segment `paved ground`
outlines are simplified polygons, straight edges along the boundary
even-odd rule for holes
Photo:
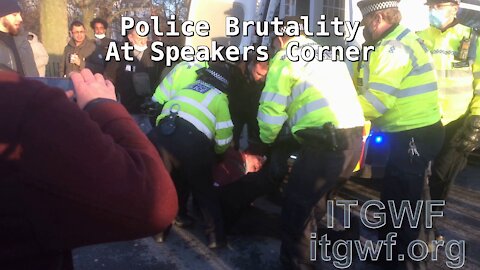
[[[174,227],[166,243],[158,244],[151,238],[147,238],[131,241],[92,246],[81,248],[74,251],[74,262],[76,270],[140,270],[166,269],[170,270],[183,269],[279,269],[278,258],[280,242],[278,238],[278,216],[279,208],[264,199],[257,202],[258,207],[264,210],[253,210],[243,221],[250,232],[257,235],[255,236],[238,233],[229,236],[229,247],[219,251],[212,251],[207,248],[199,226],[191,230],[185,230]],[[450,201],[445,211],[446,217],[442,219],[439,225],[446,233],[447,239],[466,240],[466,256],[465,265],[460,269],[480,269],[480,212],[480,167],[469,166],[461,175],[452,191]],[[377,183],[367,180],[352,180],[341,193],[340,197],[362,201],[370,199],[377,199],[379,194],[375,187]],[[446,265],[445,249],[440,249],[439,261],[430,265],[430,269],[449,269]],[[379,269],[374,265],[357,261],[348,269]],[[375,238],[375,233],[371,230],[361,227],[360,234],[363,240]],[[331,262],[318,263],[318,269],[335,269]],[[260,219],[264,222],[251,222],[255,219]],[[453,255],[458,251],[454,250]]]

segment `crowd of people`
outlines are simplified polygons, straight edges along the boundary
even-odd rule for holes
[[[269,62],[258,62],[253,54],[240,63],[220,62],[181,62],[167,72],[162,63],[153,62],[147,38],[131,29],[126,38],[133,47],[133,61],[104,61],[111,40],[107,36],[108,22],[98,17],[90,23],[95,39],[87,39],[85,26],[78,20],[70,24],[70,40],[66,46],[60,66],[60,75],[73,81],[74,91],[64,92],[27,78],[44,75],[48,56],[35,34],[22,31],[21,9],[16,0],[1,0],[0,7],[0,165],[2,176],[0,180],[0,264],[2,269],[72,269],[71,249],[84,245],[152,236],[159,242],[166,242],[171,225],[187,228],[195,221],[189,212],[189,197],[199,210],[209,248],[216,249],[226,246],[229,226],[238,218],[238,214],[259,197],[277,191],[282,185],[280,262],[285,269],[315,269],[310,257],[310,235],[319,228],[318,222],[326,213],[326,201],[333,191],[349,179],[360,157],[362,146],[362,131],[366,120],[371,121],[375,130],[382,133],[389,149],[380,200],[393,200],[398,208],[405,199],[413,205],[423,199],[428,186],[432,199],[445,200],[457,175],[465,166],[468,155],[480,145],[480,50],[478,30],[458,22],[459,0],[426,0],[430,13],[430,28],[415,33],[403,26],[397,0],[363,0],[359,2],[366,44],[376,46],[366,62],[356,63],[353,79],[345,62],[334,61],[325,54],[322,61],[291,61],[286,55],[287,43],[294,41],[301,45],[321,46],[305,36],[272,35]],[[241,150],[240,135],[246,124],[248,132],[248,144],[245,152],[259,157],[259,170],[246,174],[227,185],[214,185],[213,168],[229,158],[228,152]],[[405,222],[397,229],[387,217],[387,224],[379,231],[379,240],[392,231],[399,235],[393,254],[405,254],[409,243],[424,236],[422,228],[412,228]],[[383,269],[426,269],[426,261],[400,260],[394,255],[394,260],[382,262]],[[296,17],[285,17],[284,21],[303,22]],[[296,161],[289,165],[287,160],[294,153]],[[443,239],[442,232],[435,230],[437,239]]]

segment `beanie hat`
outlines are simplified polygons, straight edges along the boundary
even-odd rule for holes
[[[20,12],[21,10],[21,9],[17,1],[18,0],[0,0],[0,17],[3,17],[13,13]]]

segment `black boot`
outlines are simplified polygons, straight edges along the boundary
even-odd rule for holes
[[[194,220],[190,216],[186,215],[177,215],[173,223],[175,225],[182,228],[187,228],[193,226]]]
[[[436,242],[437,241],[445,241],[445,238],[443,233],[442,230],[438,229],[438,228],[435,224],[433,227],[433,230]]]
[[[165,242],[167,237],[170,232],[172,225],[169,225],[165,230],[159,233],[154,236],[154,240],[158,243],[162,243]]]
[[[214,233],[211,233],[207,235],[208,244],[208,248],[212,249],[216,249],[220,248],[225,247],[227,243],[226,238],[225,236],[218,236],[218,235]]]

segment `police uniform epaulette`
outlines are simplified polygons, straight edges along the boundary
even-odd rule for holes
[[[203,94],[210,90],[214,88],[213,86],[205,82],[201,81],[197,81],[189,87],[188,88],[195,91]]]

